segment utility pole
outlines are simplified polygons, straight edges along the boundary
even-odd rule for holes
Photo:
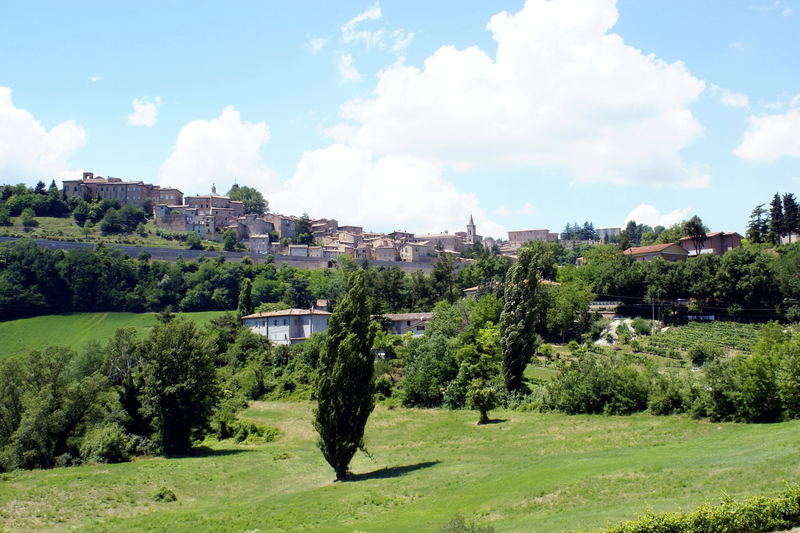
[[[654,298],[655,297],[651,296],[652,320],[651,318],[651,336],[653,335],[655,326],[655,315]]]

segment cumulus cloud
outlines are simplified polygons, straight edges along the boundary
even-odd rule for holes
[[[95,74],[90,77],[90,80],[93,84],[102,80],[102,76]]]
[[[517,14],[503,12],[491,18],[488,27],[498,45],[495,57],[475,46],[462,49],[444,45],[425,61],[422,69],[399,62],[381,72],[372,98],[349,101],[342,106],[342,117],[348,121],[327,131],[334,140],[374,152],[423,158],[459,170],[516,166],[543,166],[565,168],[579,181],[592,182],[669,184],[685,186],[707,186],[710,178],[705,168],[685,162],[679,152],[701,134],[702,128],[688,107],[704,91],[705,83],[691,75],[682,62],[668,63],[625,44],[620,36],[610,32],[618,17],[614,0],[529,0]]]
[[[195,120],[184,125],[178,134],[173,152],[160,168],[158,180],[160,184],[178,187],[185,193],[207,193],[211,184],[215,183],[222,194],[236,181],[254,186],[267,193],[278,186],[278,176],[263,160],[262,149],[271,137],[267,123],[241,121],[240,113],[230,106],[224,108],[220,116],[209,120]]]
[[[127,121],[129,125],[151,127],[156,124],[158,117],[158,109],[162,104],[161,98],[157,96],[152,99],[145,95],[142,99],[134,98],[132,104],[133,109],[131,113],[127,115]]]
[[[442,178],[442,168],[434,163],[405,156],[376,156],[366,151],[339,144],[334,144],[329,147],[304,153],[293,176],[269,199],[275,211],[291,213],[309,212],[313,216],[333,217],[343,224],[363,224],[372,229],[383,231],[402,229],[419,233],[449,231],[462,231],[471,212],[480,231],[483,235],[503,236],[506,228],[487,219],[474,194],[460,192],[449,182]]]
[[[343,54],[338,58],[337,66],[340,76],[340,84],[350,81],[357,81],[361,80],[361,76],[354,63],[353,55],[349,54]]]
[[[308,49],[310,50],[312,54],[316,54],[326,45],[330,38],[326,37],[324,38],[312,38],[308,40],[307,45]]]
[[[723,88],[714,84],[710,88],[711,95],[720,99],[720,101],[724,106],[737,108],[748,109],[750,105],[749,99],[747,95],[730,91],[729,89]]]
[[[71,177],[78,172],[68,169],[70,156],[79,148],[85,145],[87,137],[83,128],[73,120],[65,121],[47,130],[29,111],[16,107],[12,100],[12,90],[7,87],[0,87],[0,174],[7,183],[20,182],[33,183],[41,179]]]
[[[795,107],[783,113],[750,117],[748,127],[744,134],[743,142],[733,151],[735,155],[744,160],[760,162],[771,162],[783,157],[800,157],[800,108]]]
[[[623,225],[632,220],[640,224],[645,224],[654,227],[658,225],[668,227],[687,218],[690,211],[689,207],[674,210],[668,213],[663,214],[653,205],[643,203],[633,209],[626,217]]]

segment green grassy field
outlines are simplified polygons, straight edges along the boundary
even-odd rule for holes
[[[273,443],[251,446],[216,443],[198,456],[174,459],[152,458],[125,464],[86,466],[5,474],[0,482],[0,525],[19,531],[73,531],[270,532],[274,531],[369,532],[435,532],[459,512],[503,531],[554,532],[596,528],[640,515],[644,511],[690,510],[706,500],[717,501],[725,494],[738,499],[757,494],[775,495],[800,475],[800,456],[797,452],[800,422],[766,425],[716,424],[679,417],[632,416],[628,417],[578,416],[500,411],[491,413],[501,422],[477,427],[474,411],[376,409],[367,427],[367,446],[373,458],[358,453],[351,466],[357,477],[354,482],[332,483],[333,474],[314,445],[315,435],[310,425],[311,405],[301,403],[256,403],[244,416],[280,428],[283,434]],[[156,502],[151,495],[163,485],[175,492],[177,502]]]
[[[12,356],[53,345],[68,346],[76,350],[82,348],[88,341],[98,341],[102,343],[112,337],[116,329],[124,327],[133,327],[143,333],[158,323],[153,313],[132,313],[114,312],[112,313],[80,313],[43,316],[0,322],[0,358]],[[201,325],[223,313],[218,311],[177,314],[179,316],[186,316]]]
[[[78,226],[71,217],[64,218],[50,217],[36,217],[39,225],[32,228],[24,228],[19,217],[12,217],[12,226],[6,227],[0,227],[0,236],[8,236],[27,237],[37,239],[48,239],[78,241],[136,246],[175,248],[183,249],[187,246],[179,241],[166,239],[157,235],[155,225],[151,222],[147,223],[146,228],[149,234],[142,236],[137,234],[113,235],[103,235],[98,226],[90,228],[83,228]],[[222,244],[210,241],[203,241],[203,246],[211,250],[222,250]]]

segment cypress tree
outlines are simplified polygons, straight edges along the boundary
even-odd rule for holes
[[[784,227],[784,219],[781,198],[779,194],[776,192],[771,203],[768,237],[769,242],[773,244],[779,244],[781,235],[783,235]]]
[[[374,333],[370,327],[370,317],[367,305],[363,271],[357,271],[351,275],[349,291],[333,312],[319,358],[319,369],[315,385],[315,395],[319,403],[314,412],[313,426],[319,434],[318,446],[326,460],[335,471],[337,480],[344,480],[349,474],[349,464],[357,449],[364,449],[364,431],[369,416],[374,408],[373,384],[374,360],[371,350]]]
[[[785,193],[783,196],[783,217],[784,221],[783,228],[783,233],[787,235],[798,232],[800,227],[800,214],[797,201],[795,197],[792,193]]]
[[[242,283],[242,287],[240,291],[237,309],[240,315],[244,316],[252,314],[254,310],[254,307],[252,299],[252,282],[249,278],[245,278]]]
[[[500,319],[500,339],[503,358],[503,373],[506,386],[509,391],[519,391],[522,387],[522,378],[524,370],[530,361],[539,341],[536,332],[537,325],[541,320],[544,303],[540,293],[540,280],[552,275],[554,270],[552,254],[544,242],[533,242],[522,247],[518,252],[518,261],[508,270],[505,280],[505,303]]]

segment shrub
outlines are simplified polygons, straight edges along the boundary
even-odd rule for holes
[[[650,321],[646,320],[641,317],[637,317],[633,320],[632,324],[635,334],[641,336],[650,335],[651,331],[651,325]]]
[[[279,435],[279,429],[269,426],[261,426],[257,425],[252,422],[243,420],[237,420],[234,427],[235,431],[233,436],[233,440],[238,443],[250,444],[261,443],[266,443],[274,441]]]
[[[698,367],[703,365],[707,362],[721,358],[723,356],[723,352],[721,348],[709,343],[700,343],[693,346],[688,350],[687,354],[693,365],[698,366]]]
[[[548,359],[552,359],[555,354],[555,350],[553,346],[549,344],[543,344],[539,350],[540,355]]]
[[[648,410],[655,415],[668,415],[682,413],[688,411],[692,404],[693,399],[692,388],[690,384],[679,376],[673,373],[667,374],[659,374],[654,377],[651,383],[648,400]]]
[[[692,533],[715,532],[740,533],[762,533],[785,530],[800,525],[800,486],[791,486],[783,493],[775,498],[755,497],[739,504],[728,497],[718,505],[704,504],[691,513],[680,513],[646,514],[642,518],[605,529],[602,533]]]
[[[563,366],[561,371],[548,386],[552,407],[570,414],[629,414],[644,410],[647,406],[649,383],[649,378],[646,373],[627,363],[619,356],[602,356],[589,353],[576,362]]]
[[[26,208],[22,210],[20,217],[22,224],[25,228],[38,226],[38,223],[35,218],[35,214],[32,208]]]
[[[91,430],[84,435],[80,448],[80,454],[81,458],[84,462],[95,463],[115,463],[124,462],[129,460],[129,455],[128,451],[131,444],[128,438],[119,426],[115,425],[105,425]]]
[[[170,489],[162,485],[158,490],[151,494],[151,497],[154,501],[167,503],[176,501],[177,498],[174,492]]]
[[[471,519],[467,519],[462,516],[457,516],[443,526],[440,530],[441,533],[494,533],[495,529],[490,526],[479,525],[477,522]]]

